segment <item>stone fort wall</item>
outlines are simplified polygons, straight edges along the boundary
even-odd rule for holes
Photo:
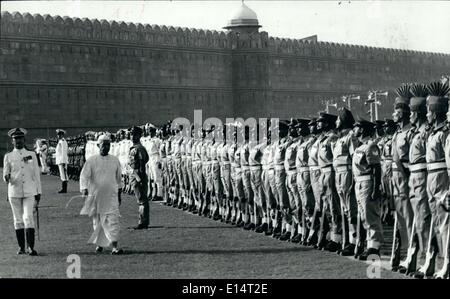
[[[431,81],[450,71],[450,55],[286,39],[270,37],[267,32],[252,34],[225,32],[100,20],[1,12],[0,65],[0,155],[4,153],[9,142],[4,136],[8,128],[20,126],[30,129],[30,139],[40,136],[53,136],[55,127],[66,128],[71,136],[90,129],[114,129],[147,122],[161,123],[171,118],[182,116],[192,118],[194,109],[203,109],[203,119],[209,117],[297,117],[313,115],[324,108],[323,100],[351,93],[365,95],[369,89],[381,89],[390,91],[389,97],[380,109],[380,117],[391,114],[394,91],[402,82]],[[357,114],[364,114],[368,108],[356,102],[351,105]]]

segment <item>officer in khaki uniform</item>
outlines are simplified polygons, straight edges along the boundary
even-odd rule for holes
[[[360,118],[355,124],[354,134],[360,140],[360,146],[355,150],[352,160],[352,169],[355,181],[355,193],[360,217],[362,224],[367,232],[367,248],[363,253],[359,255],[359,260],[366,260],[371,255],[376,255],[380,256],[380,248],[383,242],[383,234],[380,213],[381,192],[380,191],[381,178],[380,151],[377,145],[371,141],[371,137],[374,132],[374,128],[375,124]]]
[[[354,118],[350,110],[342,107],[339,111],[336,126],[339,131],[339,137],[335,145],[333,153],[334,158],[333,165],[336,175],[336,189],[340,200],[343,234],[342,250],[341,255],[346,256],[350,256],[354,254],[356,243],[357,206],[355,195],[351,163],[353,154],[359,143],[352,130],[355,122]]]
[[[395,100],[393,118],[398,125],[398,129],[394,135],[392,143],[393,147],[393,165],[392,163],[393,172],[392,176],[393,182],[393,191],[396,210],[396,217],[398,232],[394,245],[393,255],[391,261],[392,270],[397,272],[401,258],[401,248],[406,249],[409,243],[409,235],[411,232],[414,215],[409,197],[410,193],[408,184],[409,182],[410,170],[408,169],[409,157],[409,152],[413,129],[409,119],[410,112],[409,103],[411,96],[409,85],[404,85],[397,89],[398,96]]]
[[[266,145],[261,148],[262,154],[262,158],[261,162],[262,166],[262,179],[264,195],[262,204],[266,207],[267,223],[267,231],[264,233],[267,235],[272,235],[274,226],[273,222],[275,214],[274,213],[276,209],[275,188],[274,174],[273,163],[273,144],[271,144],[271,130],[267,127],[267,141]]]
[[[240,154],[242,182],[244,192],[244,196],[241,200],[241,211],[244,216],[244,229],[248,230],[252,229],[254,230],[256,226],[253,217],[254,217],[254,213],[253,209],[254,205],[254,193],[251,184],[251,174],[249,162],[250,150],[250,146],[249,142],[250,138],[250,130],[249,126],[244,126],[244,142],[240,148]]]
[[[427,111],[426,102],[427,91],[425,85],[416,84],[410,87],[413,95],[410,101],[410,111],[411,109],[410,121],[414,128],[411,141],[409,155],[409,165],[410,175],[409,180],[410,200],[414,214],[413,226],[410,234],[412,237],[409,241],[409,245],[410,249],[405,263],[401,263],[399,267],[399,272],[408,274],[416,272],[417,256],[420,248],[424,251],[426,246],[429,232],[431,218],[431,214],[428,202],[428,197],[426,188],[427,184],[427,174],[426,153],[427,139],[429,134],[426,116]]]
[[[449,186],[448,164],[447,164],[450,151],[450,145],[448,140],[450,131],[446,123],[446,114],[448,110],[448,98],[444,96],[449,90],[439,83],[434,83],[426,88],[429,94],[427,98],[427,119],[432,128],[427,141],[426,155],[427,169],[428,173],[427,178],[428,201],[432,216],[425,263],[419,269],[414,276],[417,278],[432,277],[435,273],[435,264],[436,258],[439,253],[444,253],[444,239],[445,231],[448,227],[449,214],[442,202],[448,194]],[[439,271],[438,276],[441,276],[446,270],[444,266],[444,271]]]
[[[336,252],[341,248],[342,236],[342,226],[341,228],[342,219],[339,198],[337,194],[335,179],[335,170],[333,167],[333,162],[334,158],[333,154],[333,150],[338,137],[335,132],[337,116],[327,113],[321,112],[317,121],[321,129],[324,133],[320,139],[318,154],[318,164],[321,170],[320,183],[321,181],[321,200],[323,201],[324,207],[323,211],[326,215],[322,215],[321,222],[321,229],[319,233],[319,249],[324,249],[331,252]],[[330,241],[327,240],[327,234],[330,229]]]

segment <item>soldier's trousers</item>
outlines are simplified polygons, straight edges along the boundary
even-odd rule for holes
[[[313,215],[315,206],[315,201],[311,182],[310,173],[309,169],[301,170],[297,173],[297,185],[302,207],[303,215],[307,217],[311,217]]]
[[[331,224],[331,241],[337,242],[337,243],[341,242],[342,236],[342,221],[340,205],[339,198],[337,195],[335,179],[335,172],[330,169],[322,169],[322,173],[320,178],[322,189],[321,195],[323,199],[327,206],[327,210],[323,212],[330,212],[329,216]]]
[[[265,169],[263,168],[261,176],[262,176],[262,183],[263,187],[264,195],[262,198],[262,205],[266,207],[265,208],[269,216],[269,209],[274,209],[276,206],[276,201],[274,193],[274,170],[272,169]]]
[[[287,172],[286,183],[286,187],[289,200],[289,204],[290,208],[289,211],[291,214],[293,218],[296,223],[300,223],[302,217],[301,212],[302,214],[302,208],[299,191],[298,189],[297,178],[297,171],[295,170],[290,170]]]
[[[242,183],[244,191],[244,199],[240,202],[253,206],[253,191],[251,185],[251,177],[250,168],[249,166],[245,166],[241,168],[242,170]]]
[[[211,194],[213,190],[214,186],[213,185],[212,166],[211,161],[205,161],[207,162],[203,164],[203,172],[205,179],[206,185],[206,191],[207,191]]]
[[[353,177],[350,167],[346,167],[345,171],[340,171],[336,172],[336,189],[340,200],[340,204],[342,207],[342,212],[345,214],[341,216],[348,223],[344,223],[341,225],[345,225],[346,230],[346,234],[349,237],[344,236],[346,243],[356,244],[356,232],[358,212],[358,208],[356,200],[354,188]]]
[[[168,167],[167,158],[161,158],[161,169],[162,183],[161,181],[162,197],[165,198],[166,198],[168,194],[167,193],[167,189],[169,186],[169,178]]]
[[[320,169],[310,170],[310,179],[313,193],[315,201],[315,207],[313,215],[311,221],[311,228],[310,226],[311,233],[318,232],[320,228],[320,216],[322,212],[323,208],[323,201],[321,197],[321,190],[322,188],[320,179],[321,175]]]
[[[35,227],[34,223],[33,210],[35,200],[33,196],[27,197],[22,198],[18,197],[9,197],[9,202],[12,210],[14,222],[14,228],[17,230],[26,228],[26,229]]]
[[[432,234],[432,238],[436,238],[437,242],[438,248],[431,248],[435,251],[439,251],[443,255],[445,252],[444,248],[445,248],[449,223],[449,217],[450,213],[446,212],[442,206],[441,201],[447,193],[449,189],[449,175],[445,169],[438,171],[429,171],[427,178],[427,187],[429,202],[430,209],[432,214],[432,222],[431,224],[433,228]]]
[[[363,226],[367,233],[366,239],[368,248],[372,248],[379,249],[383,242],[383,231],[381,222],[380,211],[381,210],[379,198],[375,199],[372,198],[372,194],[374,187],[374,182],[373,177],[370,176],[370,178],[365,180],[359,180],[358,176],[355,179],[355,193],[361,220]]]
[[[181,189],[185,188],[184,187],[183,185],[182,168],[182,162],[181,158],[175,158],[173,161],[174,170],[175,186]]]
[[[382,176],[381,174],[382,181],[381,182],[382,184],[381,189],[384,194],[385,198],[384,200],[386,201],[383,205],[387,212],[391,210],[395,210],[395,207],[393,193],[392,171],[392,161],[385,161],[387,160],[383,161],[382,160],[381,167]]]
[[[277,203],[280,207],[282,209],[290,208],[289,207],[289,199],[286,187],[286,179],[287,175],[285,170],[284,167],[282,168],[275,169],[275,188]]]
[[[149,163],[148,161],[150,179],[153,180],[156,186],[156,193],[154,189],[153,192],[157,194],[151,194],[154,196],[162,196],[162,180],[161,161],[160,157],[157,153],[156,155],[151,155],[149,158]]]
[[[262,170],[261,166],[250,166],[250,173],[251,185],[254,195],[254,204],[256,207],[257,212],[257,216],[262,217],[265,213],[262,212],[267,210],[263,204],[263,199],[264,195],[262,177]]]
[[[188,163],[189,163],[187,158],[185,157],[183,157],[181,161],[181,171],[183,184],[183,188],[187,191],[191,188],[189,176],[189,171],[188,167],[189,167]]]
[[[394,190],[393,191],[395,207],[397,219],[397,224],[400,235],[401,248],[407,248],[409,240],[414,217],[414,215],[411,204],[409,196],[409,177],[405,177],[400,171],[394,169],[392,177]]]
[[[220,170],[221,184],[222,182],[224,196],[228,199],[226,200],[230,200],[233,198],[232,195],[231,173],[231,164],[228,162],[222,162],[220,165]]]
[[[241,167],[234,167],[234,176],[233,174],[232,179],[234,186],[235,191],[235,196],[237,197],[239,201],[243,201],[245,196],[243,187],[242,178],[242,172]]]
[[[426,251],[430,228],[431,218],[431,213],[428,201],[427,186],[427,172],[425,168],[423,171],[415,172],[411,172],[409,180],[410,198],[411,203],[414,214],[415,232],[417,235],[419,244],[414,244],[419,247],[424,251]]]
[[[222,205],[223,201],[223,190],[221,181],[220,166],[218,161],[214,160],[211,165],[212,175],[212,185],[213,189],[212,194],[215,195],[218,201],[219,205]]]
[[[145,176],[141,176],[141,182],[139,183],[133,180],[131,183],[132,189],[133,187],[135,197],[139,206],[139,224],[143,225],[144,226],[148,226],[149,224],[149,201],[147,196],[148,188],[148,178]]]

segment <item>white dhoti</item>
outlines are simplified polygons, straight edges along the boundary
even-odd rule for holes
[[[113,242],[117,242],[119,237],[120,225],[120,220],[119,222],[120,215],[118,211],[117,213],[103,214],[97,214],[92,218],[94,231],[88,241],[88,243],[94,244],[101,247],[107,247]]]

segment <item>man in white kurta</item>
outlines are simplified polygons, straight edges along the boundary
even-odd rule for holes
[[[121,254],[124,252],[117,247],[120,227],[119,220],[120,215],[119,208],[121,201],[122,182],[121,177],[122,172],[120,163],[117,157],[108,154],[110,149],[110,137],[103,135],[98,140],[98,145],[100,149],[100,154],[94,155],[87,160],[83,167],[80,177],[80,190],[85,197],[86,195],[86,201],[81,214],[86,214],[93,218],[93,223],[94,231],[88,242],[97,245],[96,252],[103,252],[103,247],[112,246],[112,254]]]
[[[61,129],[57,129],[58,143],[56,147],[56,150],[55,161],[58,166],[61,180],[62,182],[62,189],[57,193],[67,193],[68,177],[67,169],[68,163],[68,146],[67,142],[64,137],[64,136],[66,132],[65,131]]]

